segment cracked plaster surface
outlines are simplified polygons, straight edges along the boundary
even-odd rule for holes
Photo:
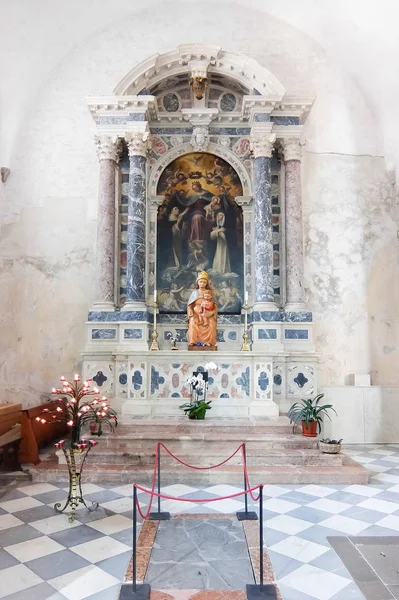
[[[382,159],[369,157],[327,156],[307,154],[304,163],[305,272],[307,301],[314,314],[316,349],[319,353],[323,385],[342,385],[349,374],[371,372],[374,385],[387,385],[399,383],[397,369],[387,368],[387,354],[392,367],[398,359],[399,316],[397,310],[399,298],[397,281],[399,273],[398,248],[398,196],[386,177]]]

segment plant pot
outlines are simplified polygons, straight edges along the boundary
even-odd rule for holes
[[[302,421],[302,432],[303,436],[308,437],[317,437],[317,428],[318,424],[317,421],[309,421],[308,423],[308,427],[306,427],[306,421]]]
[[[339,454],[341,451],[341,444],[330,444],[320,441],[319,444],[319,448],[322,453],[333,454]]]
[[[90,433],[93,435],[98,435],[99,431],[99,423],[95,422],[91,422],[89,425],[90,429]]]
[[[196,420],[203,420],[205,419],[206,409],[205,409],[202,411],[198,412],[194,415],[190,416],[189,414],[189,419]]]

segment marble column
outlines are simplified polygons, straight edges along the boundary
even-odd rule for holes
[[[145,296],[145,274],[146,252],[146,169],[148,141],[148,132],[134,132],[125,135],[128,147],[130,165],[129,172],[128,205],[127,264],[127,287],[126,302],[122,310],[131,310],[140,306],[144,308]]]
[[[303,291],[304,264],[303,249],[302,201],[301,178],[301,147],[299,138],[289,138],[281,140],[285,166],[285,226],[286,248],[286,311],[296,311],[305,309]]]
[[[115,311],[115,300],[114,296],[115,286],[115,214],[116,210],[115,202],[116,168],[119,159],[120,141],[117,137],[96,136],[95,140],[100,167],[99,172],[99,196],[98,201],[96,262],[97,278],[97,298],[93,307],[93,311]]]
[[[251,145],[255,159],[254,164],[254,240],[255,272],[255,303],[258,309],[277,311],[274,301],[273,278],[273,256],[272,223],[271,180],[271,159],[275,135],[268,132],[260,131],[251,133]]]

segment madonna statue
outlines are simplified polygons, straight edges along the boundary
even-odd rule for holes
[[[192,292],[188,301],[187,311],[188,319],[188,343],[189,347],[198,346],[205,346],[212,347],[216,346],[217,320],[218,309],[216,303],[213,298],[213,294],[209,282],[209,277],[207,272],[203,271],[198,274],[196,285],[196,289]]]

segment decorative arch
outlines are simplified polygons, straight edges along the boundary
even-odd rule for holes
[[[188,74],[200,64],[210,73],[217,73],[234,80],[248,90],[248,94],[259,94],[268,97],[272,100],[281,100],[285,93],[285,89],[278,79],[268,70],[256,61],[243,54],[237,54],[225,51],[220,46],[201,44],[184,44],[169,52],[162,54],[155,54],[137,65],[119,82],[114,91],[115,95],[137,95],[144,92],[162,80],[166,78],[186,73]]]
[[[252,183],[250,175],[240,160],[234,154],[231,150],[218,144],[210,143],[208,147],[207,152],[223,159],[235,170],[240,179],[244,196],[252,196]],[[150,196],[156,196],[159,179],[166,168],[170,164],[177,158],[186,154],[192,153],[193,149],[190,143],[183,143],[171,149],[164,155],[156,161],[151,170],[149,178],[149,185],[148,187]]]

